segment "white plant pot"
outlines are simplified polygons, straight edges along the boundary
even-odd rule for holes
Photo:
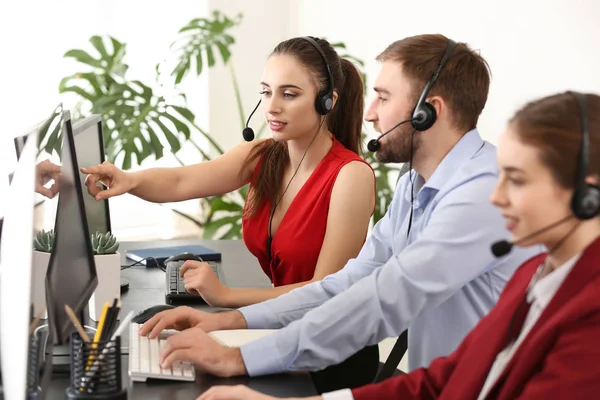
[[[36,317],[41,310],[46,308],[46,293],[45,288],[46,274],[50,259],[51,253],[41,252],[34,249],[32,259],[32,275],[31,298],[33,305],[33,315]],[[41,318],[43,319],[47,319],[47,311],[45,311]]]
[[[108,255],[98,255],[94,256],[95,263],[98,282],[97,288],[92,295],[89,301],[89,316],[93,321],[98,322],[101,317],[104,305],[108,302],[110,307],[115,298],[120,299],[120,286],[121,264],[121,257],[119,252]]]

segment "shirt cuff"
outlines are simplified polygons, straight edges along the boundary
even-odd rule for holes
[[[278,322],[276,318],[267,306],[263,303],[260,303],[252,305],[243,307],[237,309],[244,317],[247,323],[248,329],[275,329],[279,327]]]
[[[343,390],[339,390],[332,392],[322,394],[322,399],[325,400],[354,400],[352,393],[350,389],[341,389]]]
[[[258,376],[279,373],[284,371],[283,365],[280,354],[272,334],[243,345],[240,348],[243,361],[249,376]]]

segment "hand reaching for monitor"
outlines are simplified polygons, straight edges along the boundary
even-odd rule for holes
[[[103,200],[129,192],[133,185],[132,180],[129,174],[121,170],[106,160],[105,162],[100,165],[85,168],[81,168],[81,172],[88,175],[85,180],[85,185],[87,186],[88,192],[91,195],[97,200]],[[98,184],[99,182],[109,188],[104,191]]]

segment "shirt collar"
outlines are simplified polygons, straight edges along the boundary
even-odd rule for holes
[[[422,187],[430,188],[439,191],[444,184],[448,182],[456,170],[466,161],[472,158],[475,153],[483,146],[484,142],[480,136],[476,128],[469,131],[459,140],[442,160],[428,181],[423,185],[423,178],[413,170],[409,171],[415,184],[415,193]],[[410,184],[406,188],[405,196],[406,200],[411,201]]]
[[[533,285],[527,296],[527,300],[532,304],[534,301],[538,303],[540,307],[545,308],[548,304],[574,266],[580,255],[579,253],[564,263],[562,267],[556,269],[541,279],[536,281],[532,282]]]

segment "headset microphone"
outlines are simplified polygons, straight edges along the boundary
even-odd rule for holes
[[[261,100],[259,100],[259,101],[247,120],[246,126],[243,130],[243,138],[248,142],[254,140],[255,135],[253,129],[248,126],[250,120],[253,115],[256,111],[261,102]]]
[[[514,245],[521,243],[564,223],[576,216],[570,215],[539,230],[535,232],[513,242],[503,240],[496,242],[491,246],[491,250],[495,257],[501,257],[509,253],[512,249]]]
[[[373,139],[369,141],[367,145],[367,149],[371,152],[375,152],[379,149],[380,145],[379,141],[386,135],[391,132],[399,126],[405,123],[410,122],[416,121],[420,118],[416,117],[418,118],[411,118],[407,120],[402,121],[384,133],[380,135],[377,139]]]

